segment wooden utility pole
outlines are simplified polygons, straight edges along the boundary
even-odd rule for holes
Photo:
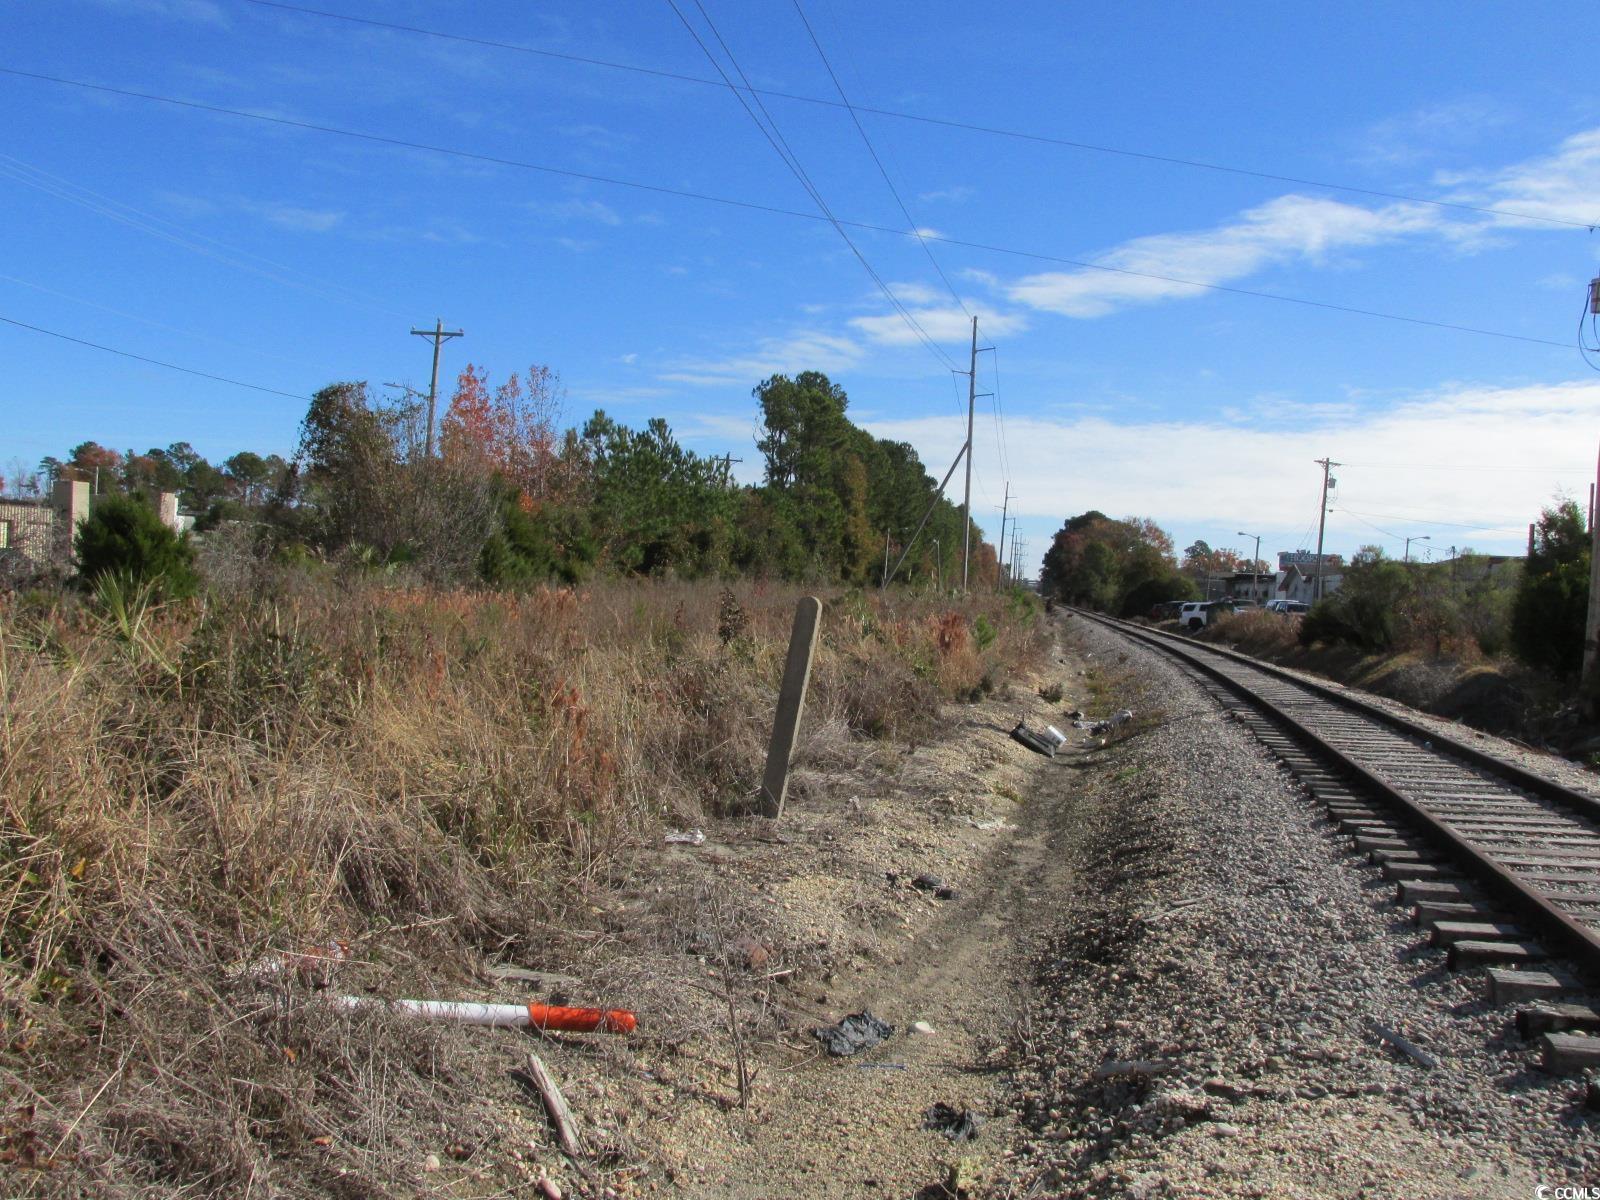
[[[1316,574],[1313,592],[1313,604],[1322,598],[1324,586],[1324,571],[1323,552],[1325,528],[1325,521],[1327,510],[1327,495],[1330,484],[1330,467],[1342,465],[1325,458],[1315,461],[1323,467],[1323,477],[1319,515],[1317,552],[1315,566]]]
[[[441,345],[444,341],[464,336],[463,330],[444,331],[441,320],[436,317],[436,327],[432,331],[413,328],[410,334],[432,340],[433,347],[431,379],[428,397],[427,424],[425,443],[425,457],[431,459],[434,454],[434,440],[437,388]]]
[[[1582,668],[1582,706],[1590,717],[1595,715],[1597,697],[1597,681],[1594,676],[1597,645],[1600,640],[1600,537],[1591,519],[1590,525],[1591,557],[1590,582],[1585,632]],[[1597,481],[1600,481],[1600,463],[1597,463]]]
[[[967,591],[969,583],[970,545],[970,503],[972,468],[972,450],[974,414],[976,391],[977,316],[972,317],[971,352],[969,362],[969,398],[967,428],[965,445],[966,459],[964,499],[962,508],[963,528],[962,584],[963,593]]]

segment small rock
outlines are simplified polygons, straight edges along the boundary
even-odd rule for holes
[[[919,1020],[912,1023],[909,1028],[912,1033],[918,1034],[929,1035],[934,1032],[934,1028],[928,1022]]]
[[[1229,1138],[1238,1137],[1241,1132],[1238,1126],[1223,1121],[1209,1125],[1212,1135],[1219,1138]]]
[[[423,1161],[422,1168],[424,1172],[432,1173],[441,1170],[441,1161],[438,1155],[429,1153]]]

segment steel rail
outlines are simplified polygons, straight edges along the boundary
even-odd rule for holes
[[[1134,640],[1176,657],[1264,712],[1294,738],[1348,774],[1394,808],[1426,838],[1450,856],[1492,896],[1530,924],[1530,931],[1571,956],[1583,976],[1600,983],[1600,932],[1558,908],[1548,894],[1536,888],[1389,782],[1276,704],[1251,690],[1248,685],[1205,659],[1210,656],[1298,687],[1321,699],[1375,720],[1399,733],[1426,740],[1434,757],[1447,761],[1454,757],[1488,770],[1524,791],[1568,805],[1580,819],[1593,820],[1600,802],[1432,730],[1249,657],[1080,610],[1072,610]],[[1538,788],[1524,786],[1523,779],[1539,782]]]

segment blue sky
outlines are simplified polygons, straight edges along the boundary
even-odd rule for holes
[[[306,395],[335,378],[427,385],[428,345],[407,331],[440,317],[467,336],[446,346],[444,377],[471,361],[498,378],[536,362],[560,371],[570,424],[601,408],[632,424],[661,414],[694,449],[743,458],[742,478],[758,477],[751,388],[770,372],[823,369],[848,390],[857,422],[915,444],[936,477],[961,447],[968,310],[980,316],[980,389],[1000,396],[979,401],[973,513],[992,535],[1008,479],[1031,569],[1062,518],[1089,508],[1155,518],[1179,540],[1275,552],[1314,540],[1320,456],[1339,460],[1330,549],[1429,534],[1423,553],[1460,545],[1515,552],[1540,507],[1560,492],[1585,499],[1600,431],[1600,379],[1574,348],[1584,289],[1600,251],[1600,98],[1570,7],[1438,4],[847,5],[838,0],[680,1],[680,9],[731,74],[706,15],[756,89],[838,99],[804,15],[852,104],[1383,193],[1342,191],[869,113],[859,118],[913,221],[934,239],[846,227],[856,248],[939,349],[921,344],[729,89],[228,0],[22,0],[9,5],[1,67],[465,152],[465,158],[0,74],[1,317],[290,394],[241,390],[0,324],[0,464],[35,461],[86,439],[137,450],[185,439],[216,460],[240,449],[291,452]],[[667,1],[611,4],[309,0],[341,14],[705,79],[717,72]],[[907,221],[845,108],[767,96],[763,104],[818,194],[840,220],[906,231]],[[1486,336],[1161,281],[1152,274],[1517,336]],[[484,161],[488,157],[812,215],[808,219]]]

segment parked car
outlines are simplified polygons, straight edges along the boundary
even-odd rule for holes
[[[1233,600],[1221,600],[1185,602],[1180,610],[1178,617],[1179,623],[1185,628],[1191,631],[1197,631],[1207,625],[1214,615],[1234,612],[1237,606]]]
[[[1285,615],[1296,614],[1302,614],[1309,611],[1310,605],[1303,602],[1279,599],[1275,599],[1268,602],[1266,606],[1267,610]]]
[[[1152,606],[1148,616],[1155,621],[1176,620],[1186,602],[1179,600],[1172,601],[1160,602]]]

